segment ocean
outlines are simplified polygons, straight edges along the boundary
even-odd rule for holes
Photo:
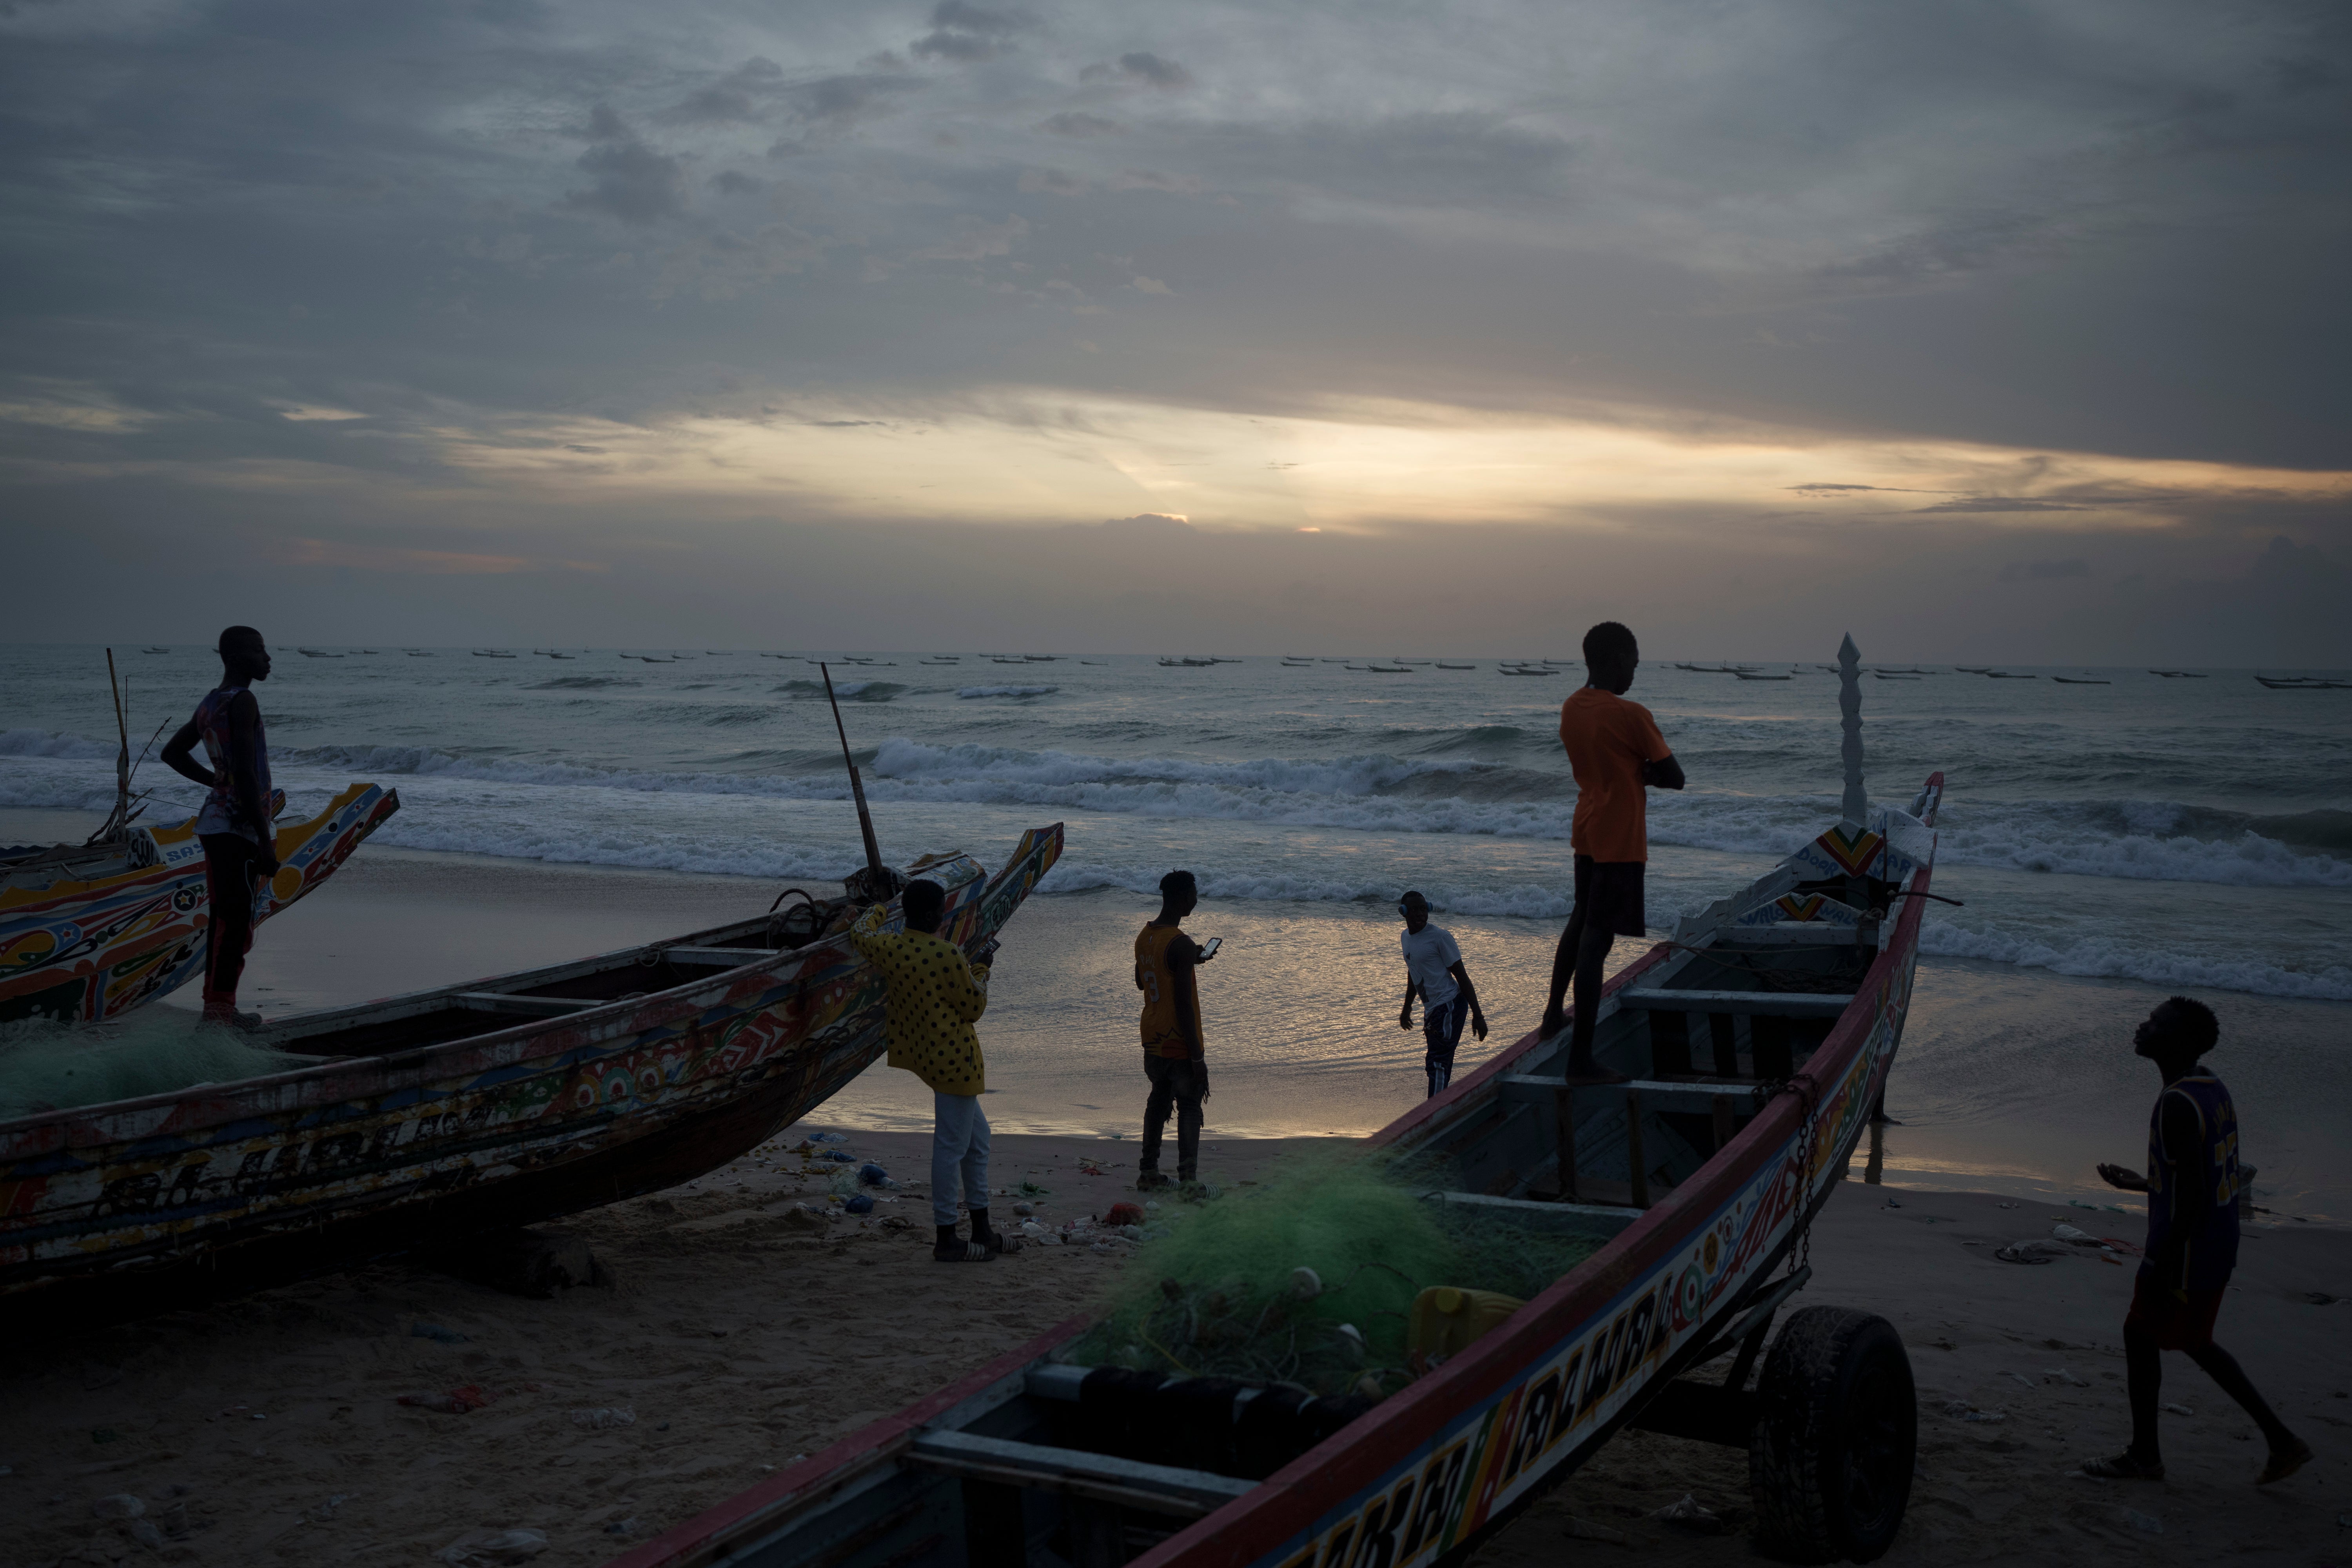
[[[1556,737],[1557,709],[1582,675],[1505,676],[1492,659],[1419,653],[1402,674],[1349,668],[1398,656],[1265,655],[1173,668],[1147,657],[882,653],[632,650],[480,658],[463,648],[309,656],[285,647],[261,693],[278,783],[303,811],[354,778],[396,785],[404,805],[373,843],[478,858],[752,879],[761,889],[841,877],[863,858],[817,658],[828,658],[886,857],[964,847],[993,865],[1027,826],[1066,821],[1066,856],[1041,888],[1034,925],[1091,943],[1084,995],[1056,997],[1041,1039],[1131,1041],[1134,1001],[1115,970],[1163,871],[1181,865],[1201,879],[1202,932],[1225,931],[1234,1017],[1209,1021],[1293,1068],[1322,1062],[1341,1076],[1386,1061],[1406,1086],[1363,1101],[1324,1091],[1219,1087],[1228,1131],[1368,1131],[1416,1093],[1418,1043],[1396,1031],[1395,896],[1417,887],[1460,932],[1501,1032],[1531,1026],[1554,936],[1568,910],[1574,785]],[[2344,1056],[2352,981],[2352,691],[2265,689],[2242,670],[2168,679],[2143,669],[2011,669],[2016,680],[1906,665],[1931,674],[1862,680],[1867,780],[1874,798],[1906,803],[1932,772],[1947,777],[1936,890],[1965,901],[1926,917],[1923,1006],[1942,973],[1985,1006],[2079,1012],[2096,987],[2195,991],[2223,1012],[2284,1008]],[[1752,876],[1834,818],[1840,781],[1836,676],[1809,665],[1783,681],[1688,671],[1647,661],[1629,696],[1650,708],[1689,776],[1684,794],[1651,793],[1648,921],[1654,931]],[[101,809],[110,800],[113,716],[98,648],[18,647],[0,715],[0,806]],[[134,752],[160,722],[175,728],[217,675],[210,652],[115,650],[129,684]],[[197,792],[150,759],[138,776],[158,817],[192,808]],[[1964,1096],[1955,1115],[1993,1131],[2011,1112]],[[2307,1190],[2336,1192],[2341,1173],[2315,1153]],[[1034,1126],[1096,1125],[1038,1103]]]

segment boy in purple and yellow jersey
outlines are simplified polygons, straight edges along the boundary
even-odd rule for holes
[[[1196,979],[1197,968],[1213,955],[1180,930],[1181,921],[1198,906],[1197,882],[1191,871],[1174,869],[1160,881],[1164,902],[1159,915],[1143,928],[1135,941],[1135,983],[1145,997],[1140,1021],[1145,1070],[1151,1087],[1145,1112],[1138,1187],[1147,1190],[1169,1185],[1169,1179],[1159,1168],[1161,1142],[1171,1108],[1178,1119],[1177,1182],[1190,1184],[1197,1180],[1198,1150],[1209,1086],[1205,1065]]]
[[[1593,1030],[1605,961],[1617,935],[1642,936],[1645,931],[1646,786],[1682,790],[1685,777],[1646,707],[1623,700],[1638,666],[1638,647],[1633,633],[1619,622],[1595,625],[1582,640],[1589,683],[1568,699],[1561,710],[1559,733],[1580,790],[1571,826],[1574,907],[1557,950],[1540,1029],[1547,1039],[1565,1026],[1561,1002],[1573,979],[1574,1019],[1566,1078],[1583,1082],[1622,1081],[1621,1076],[1600,1068],[1592,1057]]]
[[[2237,1195],[2241,1181],[2236,1113],[2227,1088],[2200,1060],[2218,1041],[2218,1022],[2210,1008],[2191,998],[2175,996],[2159,1005],[2134,1035],[2135,1054],[2153,1061],[2165,1083],[2151,1115],[2147,1172],[2104,1163],[2097,1171],[2112,1186],[2147,1194],[2148,1221],[2145,1253],[2123,1329],[2132,1431],[2131,1446],[2116,1457],[2085,1462],[2083,1472],[2103,1479],[2164,1479],[2158,1432],[2163,1350],[2182,1351],[2242,1407],[2266,1437],[2269,1458],[2255,1484],[2281,1481],[2308,1463],[2314,1453],[2272,1411],[2234,1358],[2213,1341],[2213,1328],[2236,1260],[2239,1240]]]

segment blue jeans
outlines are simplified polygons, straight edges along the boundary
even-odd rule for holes
[[[1151,1088],[1146,1108],[1139,1163],[1140,1173],[1157,1173],[1165,1127],[1172,1109],[1176,1117],[1178,1180],[1189,1183],[1196,1178],[1199,1144],[1203,1122],[1203,1073],[1190,1060],[1147,1054],[1143,1061]]]
[[[935,1092],[935,1127],[931,1168],[932,1202],[935,1225],[951,1226],[957,1222],[956,1190],[960,1169],[965,1205],[976,1210],[989,1206],[988,1169],[991,1131],[978,1096],[955,1096]]]
[[[1449,1086],[1455,1053],[1468,1016],[1467,997],[1458,991],[1447,1003],[1423,1008],[1423,1027],[1426,1050],[1424,1066],[1428,1080],[1428,1096],[1433,1098]]]

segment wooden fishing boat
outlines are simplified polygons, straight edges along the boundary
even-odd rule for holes
[[[1843,671],[1847,786],[1843,820],[1763,877],[1692,917],[1606,987],[1596,1022],[1597,1056],[1633,1081],[1602,1086],[1565,1081],[1566,1036],[1528,1036],[1370,1140],[1429,1184],[1424,1199],[1528,1228],[1595,1237],[1600,1249],[1454,1357],[1381,1401],[1068,1363],[1090,1324],[1081,1318],[615,1560],[614,1568],[945,1568],[961,1563],[1050,1568],[1412,1568],[1457,1562],[1628,1425],[1749,1448],[1762,1543],[1800,1561],[1875,1557],[1893,1537],[1907,1501],[1917,1435],[1909,1361],[1891,1324],[1827,1305],[1795,1311],[1763,1354],[1774,1318],[1809,1278],[1808,1229],[1878,1106],[1906,1015],[1933,858],[1940,773],[1903,811],[1869,808],[1861,786],[1858,695],[1850,642]],[[1729,1354],[1729,1372],[1712,1383],[1685,1376]]]
[[[858,907],[846,899],[802,903],[677,939],[565,963],[278,1021],[254,1039],[318,1062],[261,1078],[0,1122],[0,1321],[77,1322],[183,1305],[413,1247],[530,1223],[675,1184],[738,1157],[834,1094],[883,1051],[883,982],[843,935]],[[1000,930],[1061,853],[1062,827],[1029,831],[993,879],[967,854],[927,858],[908,869],[948,888],[947,936],[974,950]]]
[[[0,851],[0,1021],[41,1016],[79,1024],[115,1017],[172,991],[196,975],[204,962],[209,906],[204,852],[193,819],[170,827],[128,826],[89,845]],[[314,817],[276,830],[280,868],[256,900],[257,924],[300,900],[331,876],[355,848],[400,806],[396,792],[355,782]]]

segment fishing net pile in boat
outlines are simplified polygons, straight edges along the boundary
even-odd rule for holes
[[[206,1082],[224,1083],[316,1064],[313,1059],[257,1046],[231,1030],[200,1027],[194,1014],[177,1008],[147,1007],[117,1020],[97,1025],[66,1025],[47,1020],[26,1020],[0,1025],[0,1120],[178,1090]]]
[[[1506,1219],[1431,1201],[1378,1161],[1356,1155],[1317,1155],[1288,1160],[1258,1187],[1174,1212],[1181,1215],[1140,1247],[1097,1325],[1074,1346],[1068,1359],[1076,1363],[1297,1384],[1320,1394],[1395,1390],[1412,1377],[1407,1360],[1408,1310],[1423,1289],[1444,1285],[1530,1299],[1586,1258],[1600,1245],[1591,1237],[1538,1234]]]

